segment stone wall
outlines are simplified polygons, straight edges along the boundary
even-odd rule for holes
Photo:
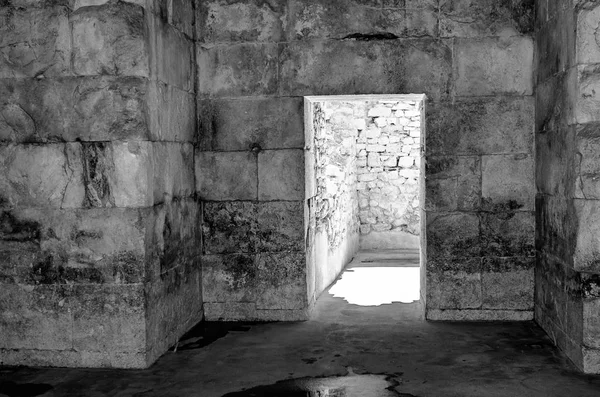
[[[357,186],[359,198],[360,217],[361,249],[386,249],[419,248],[420,220],[420,204],[419,197],[421,140],[420,135],[422,101],[403,101],[383,100],[375,102],[367,102],[363,114],[357,115],[356,122],[361,128],[358,135],[358,182]]]
[[[536,78],[537,82],[536,98],[537,200],[537,224],[536,243],[537,253],[536,276],[535,318],[553,340],[579,368],[588,373],[600,373],[600,277],[598,233],[600,214],[598,175],[600,171],[599,87],[600,73],[597,66],[600,61],[600,50],[597,39],[597,31],[600,20],[600,6],[595,2],[578,2],[538,0],[536,33],[538,58]]]
[[[533,11],[530,1],[473,0],[423,1],[357,0],[338,2],[319,0],[293,0],[285,2],[207,0],[199,7],[197,55],[199,76],[200,148],[196,163],[206,175],[219,175],[211,181],[198,180],[199,194],[208,200],[229,202],[233,205],[301,205],[304,195],[304,137],[302,121],[302,96],[311,95],[426,93],[428,100],[426,119],[427,191],[426,237],[427,271],[425,282],[427,315],[429,319],[531,319],[533,315],[534,220],[533,145]],[[257,286],[279,289],[281,285],[298,285],[298,289],[282,298],[281,306],[296,311],[302,298],[300,289],[307,278],[303,256],[297,265],[290,257],[277,266],[295,270],[282,273],[283,279],[270,284],[267,277],[253,270],[251,276],[239,278],[241,266],[230,261],[231,254],[223,252],[204,270],[215,275],[215,293],[204,297],[220,312],[236,318],[256,318]],[[278,223],[294,236],[296,253],[303,252],[305,234],[301,219],[287,217]],[[256,232],[250,227],[234,227],[230,233],[239,241],[246,241]],[[256,247],[253,252],[238,252],[246,263],[254,263]],[[216,211],[205,207],[205,217]],[[217,291],[229,291],[220,297]]]
[[[306,162],[312,166],[306,173],[307,188],[306,193],[306,207],[315,211],[309,212],[307,235],[307,270],[309,286],[309,303],[314,302],[321,292],[333,282],[346,264],[350,261],[358,249],[358,197],[356,188],[357,184],[357,130],[353,122],[356,108],[355,103],[339,100],[323,100],[307,98],[305,104],[309,117],[304,121],[307,125],[306,144]]]
[[[147,367],[175,341],[178,337],[201,318],[200,270],[196,250],[199,206],[194,197],[193,143],[195,126],[193,28],[193,6],[175,1],[169,7],[159,2],[57,1],[48,2],[8,0],[0,5],[0,215],[0,364],[106,367]]]

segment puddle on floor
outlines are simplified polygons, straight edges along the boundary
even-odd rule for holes
[[[403,397],[408,397],[412,395],[398,393],[393,389],[399,384],[388,375],[357,375],[352,373],[347,376],[304,378],[285,380],[269,385],[265,385],[227,394],[222,397]]]
[[[33,397],[42,395],[53,389],[53,386],[46,384],[42,384],[26,383],[20,384],[13,382],[9,381],[7,382],[0,382],[0,396],[17,397]]]

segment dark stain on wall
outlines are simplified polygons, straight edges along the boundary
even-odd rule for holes
[[[20,220],[9,212],[2,212],[0,215],[0,240],[18,242],[31,242],[31,241],[39,243],[40,237],[40,226],[39,222]]]

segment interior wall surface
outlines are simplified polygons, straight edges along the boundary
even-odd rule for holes
[[[420,172],[422,144],[421,130],[422,126],[422,98],[415,100],[401,100],[389,98],[387,100],[368,102],[365,111],[355,116],[355,121],[361,128],[357,137],[358,161],[357,165],[358,181],[357,185],[360,213],[360,249],[419,249],[420,239],[420,191],[419,186],[421,182]]]
[[[533,155],[534,108],[533,91],[533,5],[531,1],[471,0],[424,1],[372,0],[329,1],[321,0],[291,0],[286,2],[206,0],[198,8],[197,35],[199,142],[196,158],[198,196],[204,199],[205,308],[208,318],[247,319],[306,319],[310,292],[307,285],[306,236],[302,214],[305,185],[303,95],[396,94],[425,93],[427,97],[426,208],[425,216],[427,251],[426,296],[427,318],[435,320],[524,320],[533,318],[534,212],[535,189]],[[211,226],[212,219],[223,216],[228,227]],[[210,241],[227,241],[216,245]]]
[[[181,1],[166,2],[64,1],[32,1],[11,0],[0,2],[0,336],[0,365],[143,368],[148,366],[188,329],[202,319],[201,270],[198,253],[200,206],[195,199],[194,154],[195,123],[194,4]]]
[[[536,28],[537,62],[536,82],[537,222],[536,245],[537,251],[536,274],[535,318],[553,340],[581,370],[587,373],[600,373],[600,266],[598,260],[600,249],[598,234],[600,215],[598,174],[600,170],[600,110],[600,73],[598,69],[600,50],[597,39],[597,30],[600,23],[600,6],[594,2],[582,2],[538,0]]]

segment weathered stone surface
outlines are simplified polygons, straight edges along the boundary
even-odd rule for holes
[[[531,95],[533,91],[533,42],[530,37],[522,36],[514,36],[504,38],[460,39],[456,42],[454,55],[456,76],[455,85],[456,96],[478,96],[506,94],[515,95]]]
[[[54,144],[50,145],[18,145],[0,146],[0,194],[2,201],[13,207],[38,207],[75,208],[83,206],[84,198],[82,160],[79,144]]]
[[[304,159],[304,151],[299,149],[289,149],[285,150],[270,150],[258,152],[258,198],[261,200],[300,200],[304,199],[304,178],[305,174]]]
[[[131,76],[149,76],[148,50],[145,38],[145,20],[143,8],[133,4],[122,3],[109,3],[95,7],[83,7],[73,13],[70,18],[73,42],[73,72],[78,75],[101,75],[105,74]]]
[[[581,65],[574,68],[570,69],[568,79],[569,92],[574,114],[572,122],[580,123],[580,124],[600,122],[600,111],[598,107],[600,104],[600,66],[596,64],[592,65]]]
[[[485,257],[482,262],[482,273],[483,309],[524,310],[533,310],[534,302],[533,298],[534,286],[534,258],[522,258],[518,257],[506,258]]]
[[[0,290],[0,302],[2,309],[0,313],[0,330],[3,336],[0,341],[0,348],[15,349],[68,350],[72,348],[73,340],[73,318],[69,310],[69,305],[64,305],[70,294],[69,287],[63,286],[41,286],[37,287],[13,284],[2,284]]]
[[[360,40],[371,40],[394,39],[400,37],[414,37],[437,36],[437,10],[432,6],[425,6],[418,9],[407,9],[403,7],[386,7],[382,9],[374,2],[353,1],[341,3],[328,3],[317,0],[296,0],[290,3],[290,22],[287,35],[289,41],[297,40],[323,38],[350,38]]]
[[[307,292],[305,271],[306,263],[305,253],[301,252],[285,252],[281,253],[263,253],[258,255],[258,270],[261,275],[260,279],[262,292],[257,298],[256,303],[257,309],[293,309],[300,310],[307,307]]]
[[[534,115],[534,98],[522,97],[497,97],[492,99],[487,98],[465,99],[451,103],[442,102],[428,108],[426,146],[428,154],[491,154],[514,153],[533,153]]]
[[[577,220],[576,237],[576,243],[574,251],[573,263],[576,270],[600,273],[600,243],[597,238],[599,230],[600,204],[597,200],[574,200],[574,206]]]
[[[196,131],[196,102],[193,94],[171,85],[160,82],[153,82],[149,84],[147,98],[149,126],[149,132],[150,140],[184,142],[194,142]]]
[[[0,78],[13,78],[43,76],[48,77],[70,75],[71,39],[67,7],[47,7],[38,9],[3,6],[0,12],[0,35],[2,39],[0,43]]]
[[[278,49],[276,44],[239,44],[234,46],[219,45],[215,46],[199,46],[197,54],[198,72],[198,86],[199,94],[215,96],[250,95],[268,95],[277,93],[277,71]]]
[[[152,79],[174,86],[184,91],[191,92],[195,91],[195,85],[194,46],[192,41],[182,33],[171,25],[166,23],[159,16],[153,16],[148,19],[150,40],[149,49],[149,57],[150,71]]]
[[[78,140],[87,141],[105,141],[115,139],[146,139],[150,136],[146,118],[145,104],[147,88],[145,79],[130,77],[95,77],[93,78],[64,78],[59,80],[41,79],[0,80],[0,141],[19,142],[72,141]]]
[[[194,38],[194,28],[196,21],[193,2],[185,0],[173,0],[171,7],[171,19],[174,26],[185,34],[190,38]]]
[[[271,309],[296,309],[306,307],[305,254],[300,252],[288,252],[284,253],[272,253],[253,255],[243,254],[221,255],[203,255],[203,284],[204,298],[207,303],[218,302],[256,302],[255,305]]]
[[[257,251],[261,245],[259,233],[259,221],[257,211],[257,204],[250,202],[239,201],[235,202],[208,202],[204,204],[203,229],[203,253],[208,254],[252,253]]]
[[[426,319],[432,321],[529,321],[533,320],[533,311],[529,310],[493,310],[471,309],[463,310],[441,309],[443,310],[434,309],[427,311]]]
[[[482,255],[488,256],[509,257],[515,256],[524,257],[531,257],[535,256],[534,238],[535,238],[535,219],[533,213],[529,212],[500,212],[496,213],[480,213],[481,247]]]
[[[154,148],[150,142],[133,142],[115,142],[111,144],[113,165],[113,177],[110,189],[111,196],[114,200],[114,205],[118,207],[144,207],[154,205],[154,198],[152,193],[153,177],[153,172],[152,161],[154,153]],[[86,183],[95,177],[89,171],[93,158],[89,158],[84,151],[84,156],[86,156],[87,166]],[[91,193],[90,188],[86,192]]]
[[[304,207],[302,202],[272,202],[267,202],[259,203],[257,207],[258,231],[258,235],[260,242],[260,251],[264,253],[267,252],[290,251],[301,251],[305,248],[304,235]]]
[[[188,197],[194,194],[195,190],[194,163],[194,150],[192,144],[187,143],[168,143],[153,143],[152,158],[153,182],[152,180],[154,204],[170,200],[174,198]]]
[[[202,199],[214,201],[241,200],[256,200],[258,197],[258,181],[257,162],[256,155],[251,152],[210,152],[198,151],[195,156],[196,160],[195,165],[196,187],[198,193]]]
[[[144,220],[149,214],[137,210],[127,209],[52,210],[43,209],[3,211],[1,217],[3,227],[0,236],[0,255],[7,267],[2,278],[6,282],[34,285],[67,284],[122,284],[139,283],[144,279],[145,239],[148,228]]]
[[[303,148],[304,142],[303,103],[301,98],[244,98],[242,99],[217,99],[200,101],[199,108],[200,130],[198,139],[201,150],[248,150],[254,147],[268,149]]]
[[[533,1],[518,1],[508,2],[501,0],[449,0],[441,3],[441,13],[440,28],[442,37],[470,37],[493,36],[512,36],[520,34],[527,34],[533,32],[534,18]]]
[[[534,192],[535,187],[534,182],[533,158],[529,155],[523,154],[516,154],[514,155],[504,155],[482,156],[482,199],[484,208],[495,211],[505,208],[512,210],[533,210],[535,197]]]
[[[315,42],[301,41],[283,45],[280,58],[280,75],[281,93],[287,95],[307,95],[364,94],[376,94],[406,92],[423,93],[435,100],[448,94],[451,69],[451,51],[445,42],[438,42],[433,40],[421,39],[422,40],[382,41],[373,42],[359,41],[319,41]],[[427,68],[420,67],[427,63]]]
[[[427,290],[427,304],[434,308],[445,309],[461,309],[480,308],[482,304],[482,294],[481,275],[480,271],[475,272],[459,271],[447,271],[442,273],[432,273],[427,275],[427,284],[429,287]]]
[[[467,213],[435,213],[429,212],[426,214],[427,248],[428,258],[455,258],[480,256],[481,249],[479,232],[480,224],[478,217],[476,215]]]
[[[595,7],[593,8],[580,10],[577,15],[576,40],[576,45],[577,63],[579,64],[600,63],[600,47],[598,43],[598,31],[600,20],[600,7]]]
[[[283,41],[287,8],[284,3],[272,2],[265,2],[261,0],[241,1],[234,2],[222,0],[213,0],[200,3],[198,11],[198,20],[197,24],[198,36],[202,42],[212,43],[223,42],[278,42]]]
[[[139,285],[109,286],[78,286],[73,288],[68,306],[73,314],[73,349],[88,352],[144,352],[146,345],[144,293],[143,285]]]

